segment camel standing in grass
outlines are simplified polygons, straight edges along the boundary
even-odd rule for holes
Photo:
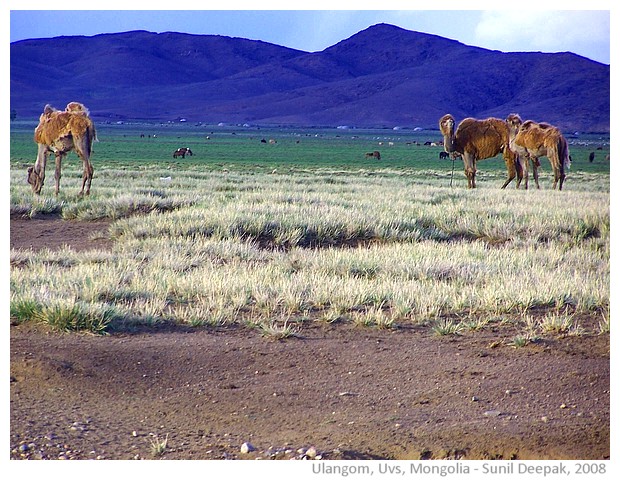
[[[537,188],[539,188],[538,176],[539,156],[547,156],[551,164],[554,174],[553,190],[559,185],[559,190],[562,190],[567,171],[570,167],[570,155],[567,142],[559,129],[546,123],[539,123],[529,120],[523,122],[518,114],[510,114],[506,120],[509,131],[511,148],[515,150],[519,156],[526,188],[528,187],[528,169],[529,165],[528,158],[531,162],[534,178]]]
[[[62,160],[69,151],[74,150],[83,162],[83,170],[82,187],[79,195],[89,195],[93,174],[93,169],[90,159],[92,148],[92,144],[96,139],[96,131],[88,110],[85,106],[77,102],[70,102],[64,111],[59,111],[49,105],[46,105],[34,133],[34,140],[38,145],[37,159],[34,166],[28,168],[28,175],[27,179],[34,193],[39,194],[44,184],[46,164],[50,153],[55,153],[55,195],[59,193]]]
[[[518,175],[520,184],[521,173],[518,169],[517,155],[509,147],[509,134],[506,122],[496,118],[490,118],[483,120],[478,120],[471,118],[464,119],[455,130],[455,120],[452,115],[446,114],[439,121],[439,125],[444,141],[444,150],[454,156],[462,156],[464,165],[465,174],[468,180],[468,188],[475,188],[476,161],[494,157],[501,152],[507,168],[508,178],[500,188],[504,189]]]

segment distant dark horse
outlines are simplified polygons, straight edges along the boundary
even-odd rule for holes
[[[449,158],[449,153],[448,153],[444,151],[440,151],[442,152],[439,152],[439,159],[445,159]]]
[[[374,158],[378,160],[381,160],[381,156],[379,151],[375,151],[371,152],[365,153],[365,157],[368,158]]]
[[[180,156],[184,159],[186,154],[193,156],[193,153],[189,147],[181,147],[176,150],[173,154],[173,158],[176,158]]]

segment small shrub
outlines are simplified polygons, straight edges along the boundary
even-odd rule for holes
[[[345,313],[342,309],[331,307],[325,311],[319,316],[318,320],[323,323],[330,324],[336,323],[345,319]]]
[[[490,322],[488,318],[474,318],[476,319],[471,319],[463,322],[463,327],[471,331],[477,331],[482,330],[485,326],[489,324]]]
[[[519,335],[515,337],[514,337],[512,341],[508,344],[516,348],[519,348],[524,347],[529,344],[531,339],[528,335]]]
[[[575,328],[572,316],[559,315],[553,314],[548,314],[540,321],[540,327],[544,333],[567,334],[574,330]]]
[[[282,325],[278,325],[277,321],[265,322],[260,322],[254,325],[261,331],[262,336],[278,340],[286,339],[286,338],[298,336],[299,332],[299,328],[295,326],[289,325],[286,319]]]
[[[159,457],[163,456],[167,448],[168,433],[164,439],[160,440],[157,435],[150,439],[151,447],[151,454],[155,457]]]
[[[367,309],[366,311],[354,314],[354,323],[358,325],[374,327],[381,329],[390,329],[395,327],[395,320],[394,316],[387,313],[383,310],[383,302],[381,305]]]
[[[29,299],[22,299],[24,300],[11,301],[10,306],[10,316],[13,321],[17,324],[25,322],[34,318],[37,313],[40,309],[40,305],[36,301]]]
[[[97,334],[104,334],[108,325],[113,317],[113,310],[90,311],[81,305],[76,303],[70,304],[58,302],[49,306],[46,306],[37,311],[34,316],[37,321],[48,324],[52,328],[63,331],[86,331]]]
[[[454,335],[460,335],[464,327],[462,323],[451,320],[444,319],[436,322],[432,327],[433,332],[439,336]]]

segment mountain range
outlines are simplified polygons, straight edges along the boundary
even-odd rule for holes
[[[10,46],[10,88],[11,108],[19,118],[37,118],[47,102],[61,109],[70,101],[80,101],[88,107],[95,120],[175,121],[182,118],[192,122],[268,125],[437,128],[438,118],[449,112],[458,120],[470,116],[478,118],[493,116],[504,118],[511,113],[519,113],[522,118],[553,123],[565,131],[610,132],[610,67],[572,53],[507,53],[470,46],[443,37],[407,30],[389,24],[377,24],[319,52],[306,52],[260,41],[222,36],[138,31],[90,36],[69,36],[13,42]]]

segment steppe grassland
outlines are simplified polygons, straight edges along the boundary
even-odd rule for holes
[[[79,201],[75,198],[80,173],[75,161],[67,161],[60,196],[56,200],[47,184],[41,197],[35,199],[23,181],[23,166],[17,157],[11,170],[11,210],[17,213],[57,212],[70,219],[114,218],[110,233],[115,240],[112,251],[11,252],[11,313],[17,321],[68,312],[104,329],[127,328],[170,321],[193,325],[294,325],[300,329],[309,322],[349,322],[386,328],[405,323],[430,323],[451,318],[522,322],[532,332],[532,311],[543,310],[563,319],[579,313],[599,317],[602,324],[609,321],[609,174],[572,168],[565,192],[550,191],[548,178],[541,191],[499,190],[504,173],[501,159],[480,163],[480,189],[467,191],[459,166],[450,189],[450,163],[434,160],[438,150],[412,150],[402,145],[389,152],[395,158],[379,164],[363,160],[364,150],[371,150],[376,137],[356,141],[310,138],[307,151],[286,137],[268,151],[254,139],[210,140],[208,160],[198,157],[184,163],[168,159],[174,139],[162,147],[159,160],[135,157],[136,143],[118,135],[108,144],[118,159],[106,161],[106,147],[96,145],[96,155],[102,150],[91,198]]]

